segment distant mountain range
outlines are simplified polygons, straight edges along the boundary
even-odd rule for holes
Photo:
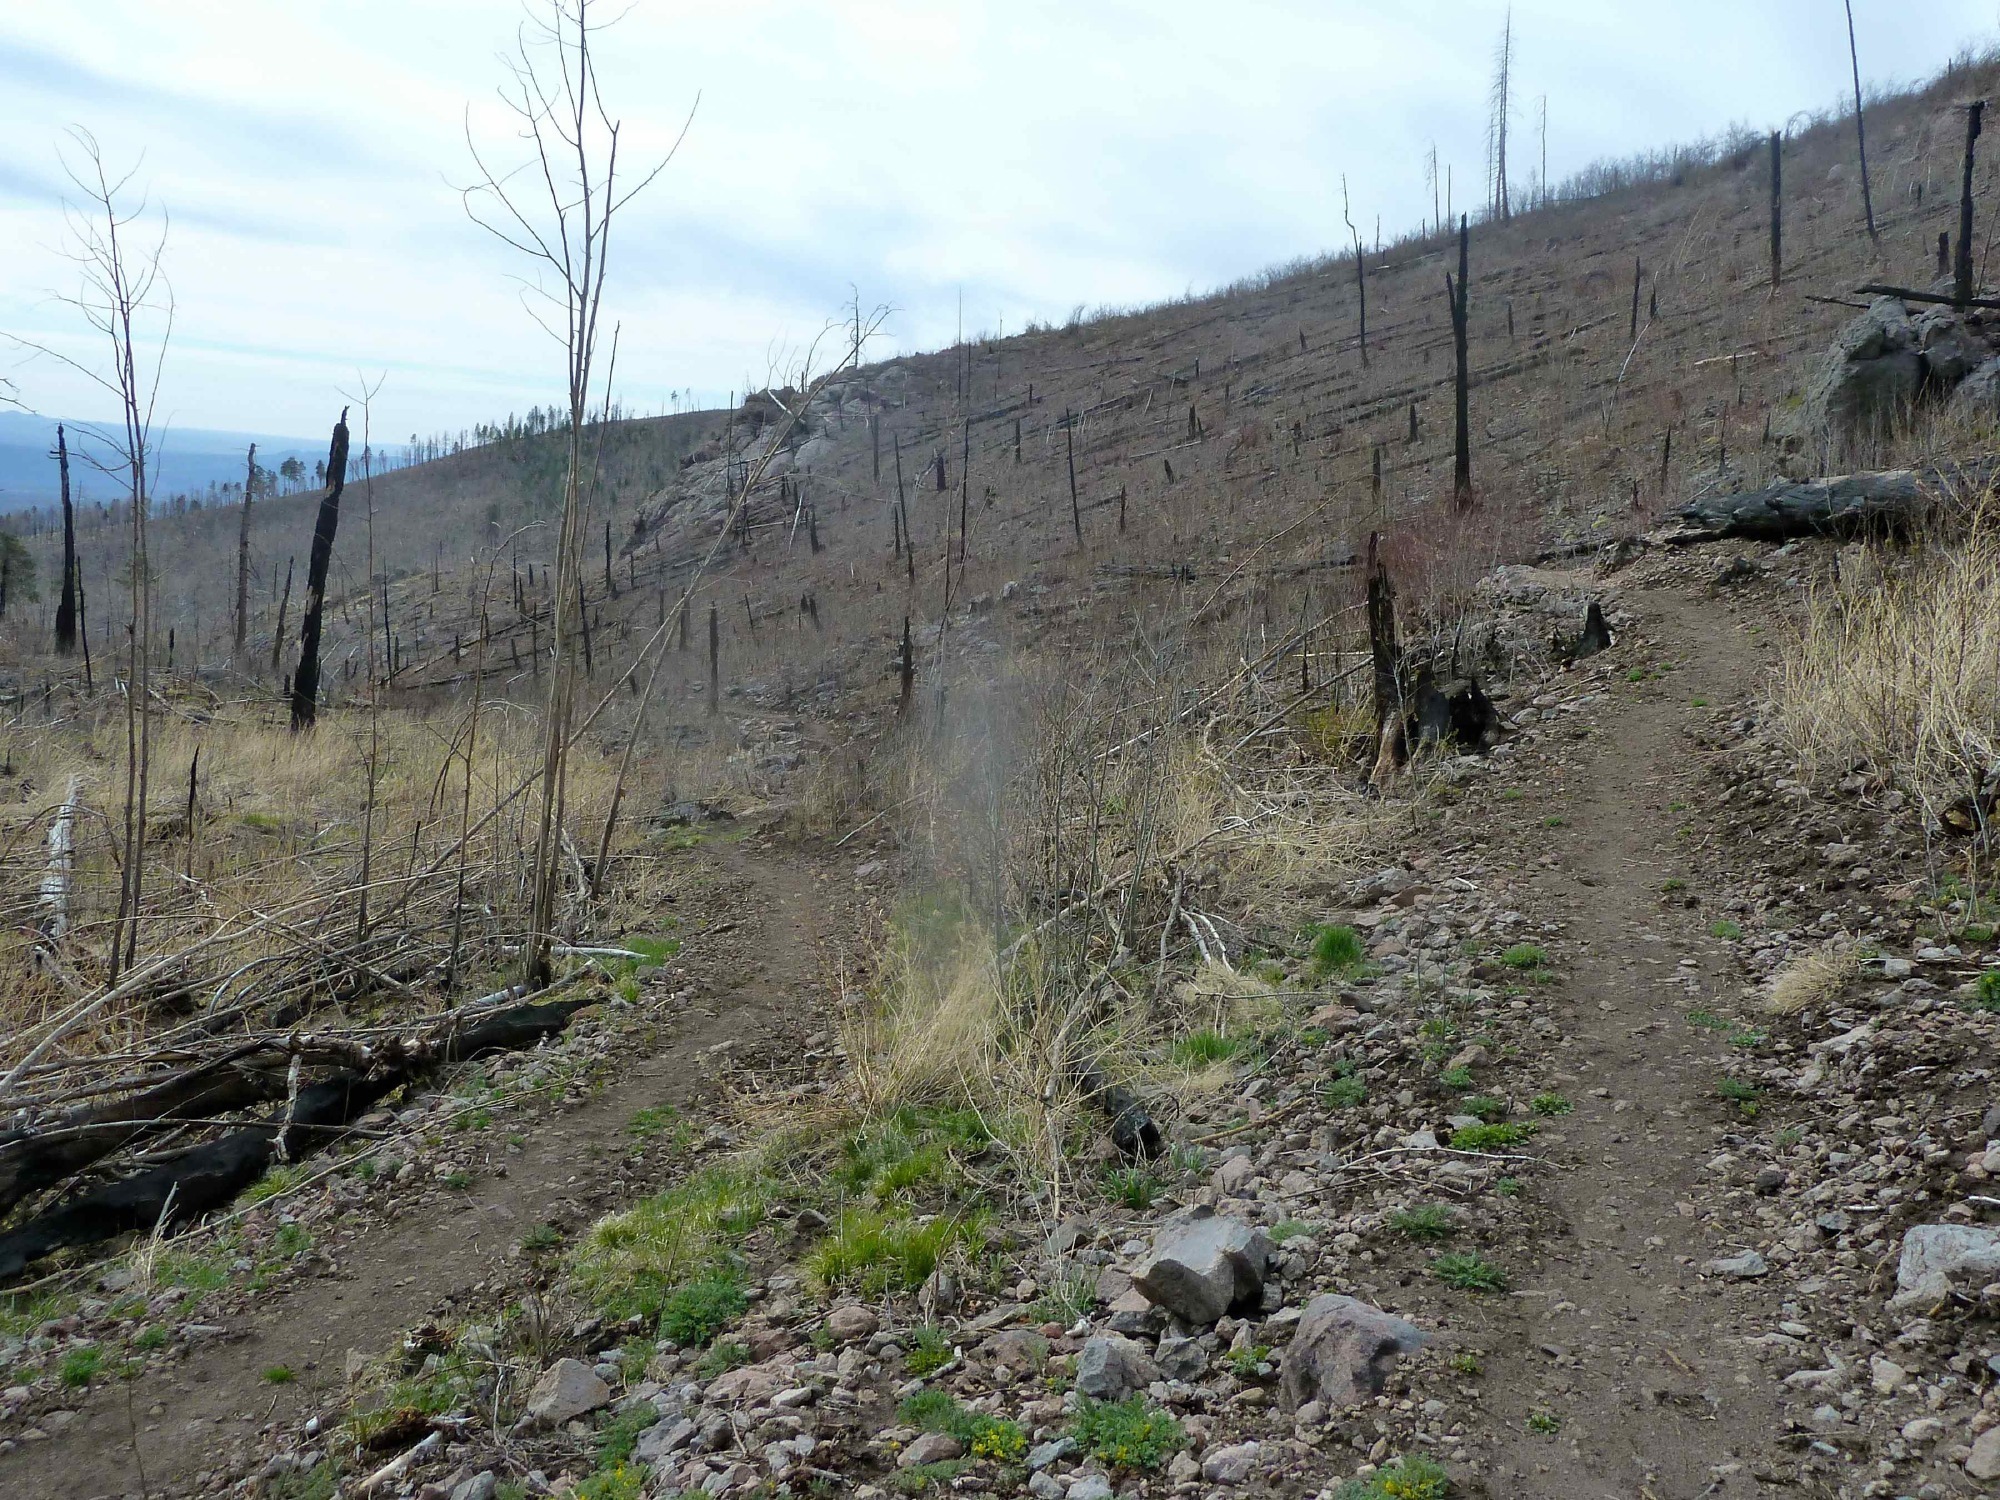
[[[152,451],[158,456],[152,490],[161,500],[178,493],[205,495],[210,482],[242,482],[247,446],[255,441],[259,466],[275,471],[288,458],[297,456],[308,469],[326,456],[327,441],[227,431],[171,427],[155,431]],[[58,467],[52,456],[59,419],[67,426],[72,454],[72,491],[87,501],[110,500],[123,487],[76,456],[89,445],[84,430],[107,425],[9,412],[0,412],[0,514],[35,506],[53,505],[59,498]]]

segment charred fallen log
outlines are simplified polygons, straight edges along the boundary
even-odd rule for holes
[[[1977,494],[2000,477],[2000,460],[1986,459],[1970,463],[1844,475],[1817,480],[1781,483],[1757,490],[1702,498],[1672,513],[1679,528],[1664,534],[1665,542],[1680,544],[1732,537],[1778,540],[1819,535],[1897,534],[1909,531],[1926,520],[1951,497]]]
[[[30,1264],[55,1250],[98,1243],[124,1233],[184,1223],[227,1204],[265,1172],[274,1159],[297,1160],[327,1146],[376,1101],[435,1066],[527,1046],[562,1030],[589,997],[550,1003],[511,1007],[468,1025],[448,1029],[411,1047],[385,1047],[363,1058],[367,1066],[344,1068],[303,1088],[279,1110],[256,1123],[189,1150],[157,1167],[82,1191],[0,1238],[0,1282],[18,1277]],[[190,1113],[207,1085],[222,1086],[228,1080],[211,1077],[184,1090],[183,1109]],[[31,1153],[25,1140],[19,1152],[22,1162],[37,1161],[47,1169],[62,1158],[60,1152]],[[134,1131],[138,1118],[97,1122],[106,1135]],[[102,1142],[105,1135],[72,1137]]]

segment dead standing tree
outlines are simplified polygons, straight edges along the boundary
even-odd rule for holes
[[[475,143],[468,111],[466,137],[476,179],[461,195],[470,219],[529,260],[544,282],[533,289],[543,304],[529,311],[564,348],[567,395],[567,440],[554,598],[551,603],[552,659],[523,969],[526,982],[537,989],[549,981],[560,847],[565,835],[567,764],[576,699],[575,626],[583,617],[581,580],[587,512],[586,420],[591,401],[611,231],[618,214],[663,171],[674,149],[628,184],[619,180],[620,123],[611,117],[599,91],[592,47],[599,28],[591,19],[592,0],[548,0],[540,19],[522,26],[499,99],[527,150],[520,168],[495,173]],[[508,185],[518,174],[539,180],[543,191],[533,195]]]
[[[65,431],[62,424],[58,424],[55,456],[59,467],[60,500],[63,519],[63,576],[54,626],[56,650],[67,655],[77,648],[77,574],[74,509],[71,495],[69,458]]]
[[[1782,188],[1781,133],[1774,131],[1769,136],[1769,215],[1770,287],[1774,294],[1781,284],[1782,246]]]
[[[1855,106],[1859,167],[1867,230],[1873,240],[1877,234],[1877,228],[1874,220],[1867,159],[1863,102],[1851,0],[1844,0],[1849,42]]]
[[[1511,7],[1506,14],[1502,36],[1496,48],[1494,72],[1489,101],[1489,142],[1490,206],[1494,218],[1503,223],[1511,221],[1511,208],[1508,190],[1507,135],[1511,106]]]
[[[1967,132],[1963,163],[1959,235],[1954,273],[1954,297],[1960,309],[1970,305],[1974,293],[1972,256],[1973,212],[1973,180],[1977,139],[1981,134],[1984,100],[1974,100],[1967,105]]]
[[[299,662],[291,683],[291,727],[294,732],[310,729],[316,724],[320,670],[320,647],[326,583],[338,523],[349,448],[346,406],[332,432],[326,469],[327,486],[318,509],[309,558],[307,587],[303,607]]]
[[[1467,216],[1461,216],[1459,231],[1459,267],[1456,283],[1448,271],[1445,276],[1453,329],[1455,362],[1455,440],[1454,495],[1458,509],[1469,508],[1473,500],[1470,462],[1468,317],[1469,247],[1469,222]],[[1414,430],[1414,406],[1411,422]]]
[[[239,659],[244,651],[247,627],[250,516],[257,471],[255,458],[256,446],[254,442],[249,445],[240,520],[233,643],[233,655]]]
[[[107,961],[111,983],[134,961],[139,936],[151,758],[151,664],[153,588],[148,542],[154,409],[173,320],[173,301],[162,271],[166,221],[150,248],[132,249],[127,234],[145,211],[145,201],[129,204],[130,173],[113,180],[94,136],[79,125],[68,132],[77,157],[63,162],[82,203],[65,206],[71,258],[80,272],[80,290],[58,299],[81,314],[91,331],[108,345],[107,366],[93,367],[46,344],[8,336],[19,348],[56,359],[99,387],[118,402],[119,424],[85,429],[98,452],[81,455],[125,488],[130,527],[128,657],[125,689],[126,753],[118,909]]]
[[[1361,364],[1365,370],[1368,362],[1365,261],[1363,247],[1358,232],[1351,218],[1345,174],[1342,174],[1343,216],[1352,237],[1358,294],[1359,340]]]

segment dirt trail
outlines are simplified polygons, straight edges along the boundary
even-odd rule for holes
[[[81,1497],[198,1494],[201,1475],[222,1468],[268,1424],[295,1422],[328,1404],[344,1387],[344,1356],[350,1348],[371,1352],[493,1273],[534,1224],[609,1208],[616,1185],[592,1173],[632,1149],[626,1129],[636,1110],[666,1104],[700,1119],[699,1105],[713,1090],[717,1067],[701,1055],[724,1041],[749,1046],[813,1030],[824,1021],[804,999],[818,987],[817,942],[827,936],[825,905],[809,864],[712,844],[723,874],[751,894],[732,914],[750,963],[732,975],[695,936],[685,954],[719,985],[694,1006],[664,1020],[657,1050],[636,1058],[583,1106],[523,1122],[526,1142],[501,1175],[479,1175],[466,1192],[433,1197],[344,1247],[337,1274],[301,1282],[260,1298],[219,1337],[172,1366],[131,1383],[100,1382],[64,1431],[0,1457],[0,1492],[13,1500],[77,1500]],[[271,1385],[262,1373],[278,1365],[297,1372],[294,1384]]]
[[[1597,711],[1598,729],[1573,780],[1524,781],[1543,857],[1524,852],[1521,900],[1566,924],[1554,957],[1566,977],[1552,1008],[1571,1043],[1575,1113],[1546,1133],[1560,1171],[1537,1192],[1554,1197],[1564,1228],[1518,1285],[1519,1337],[1489,1362],[1498,1452],[1491,1494],[1569,1500],[1752,1496],[1792,1466],[1774,1446],[1783,1429],[1772,1379],[1741,1341],[1779,1320],[1777,1279],[1734,1282],[1701,1273],[1707,1261],[1744,1250],[1704,1232],[1696,1220],[1703,1164],[1717,1152],[1715,1082],[1740,1062],[1719,1034],[1687,1024],[1690,1009],[1740,1012],[1739,985],[1703,910],[1663,909],[1662,886],[1672,877],[1700,879],[1676,846],[1675,831],[1699,805],[1686,730],[1697,696],[1722,705],[1749,695],[1757,673],[1756,648],[1719,605],[1660,588],[1627,591],[1640,622],[1620,664],[1674,665],[1662,690],[1620,691]],[[1527,1427],[1530,1413],[1545,1410],[1563,1423],[1554,1441]]]

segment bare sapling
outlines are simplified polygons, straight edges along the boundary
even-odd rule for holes
[[[536,20],[523,24],[499,100],[529,152],[521,177],[539,181],[546,191],[537,197],[514,186],[516,171],[491,168],[474,139],[468,113],[466,137],[476,176],[462,196],[471,220],[528,259],[545,281],[533,314],[563,347],[567,403],[566,449],[551,626],[552,643],[540,793],[530,874],[532,889],[522,979],[533,989],[550,980],[566,784],[566,768],[576,707],[575,634],[583,621],[582,576],[586,510],[586,420],[591,406],[612,230],[619,213],[665,169],[674,148],[632,179],[621,178],[620,123],[609,114],[599,90],[593,49],[600,29],[592,20],[592,0],[548,0]]]

